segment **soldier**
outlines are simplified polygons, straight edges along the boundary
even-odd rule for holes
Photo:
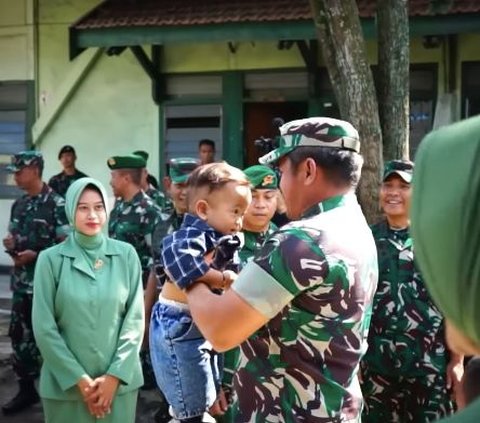
[[[158,182],[154,176],[152,175],[145,168],[142,178],[142,182],[141,186],[143,191],[163,210],[170,209],[172,206],[171,201],[159,188]],[[144,151],[140,150],[133,153],[143,158],[147,164],[149,154]]]
[[[110,183],[115,197],[120,199],[115,205],[111,213],[108,227],[110,237],[127,242],[134,246],[139,256],[142,266],[143,286],[146,286],[151,263],[151,243],[153,231],[160,220],[161,209],[141,190],[141,181],[146,165],[145,160],[141,157],[133,154],[125,156],[115,156],[108,159],[107,164],[111,171],[111,179]]]
[[[198,146],[199,157],[201,165],[207,164],[215,162],[215,156],[216,150],[214,141],[210,139],[203,139],[199,141]]]
[[[161,261],[162,241],[165,236],[178,229],[182,223],[183,217],[187,210],[186,194],[187,190],[187,180],[190,174],[198,165],[197,160],[189,158],[180,158],[176,159],[171,159],[167,164],[167,175],[164,179],[164,183],[168,194],[172,201],[172,208],[162,211],[161,219],[154,231],[152,242],[153,265],[149,277],[145,294],[145,304],[146,326],[144,342],[144,348],[141,354],[145,379],[154,378],[153,371],[151,367],[148,342],[149,338],[149,329],[151,313],[154,303],[157,301],[159,293],[164,281],[165,275]],[[171,418],[168,412],[168,404],[162,396],[159,403],[155,421],[160,422],[169,422]]]
[[[48,185],[57,193],[63,197],[65,197],[66,192],[71,183],[80,178],[88,176],[87,175],[75,168],[76,156],[74,148],[69,145],[65,145],[59,150],[58,158],[61,163],[63,168],[62,172],[50,178]]]
[[[14,265],[11,280],[11,288],[13,292],[11,319],[9,330],[13,352],[12,356],[13,366],[19,382],[19,391],[15,397],[1,408],[4,414],[13,414],[39,401],[39,398],[34,386],[34,381],[39,373],[41,359],[33,335],[31,318],[34,269],[39,252],[63,240],[68,233],[69,229],[64,208],[64,200],[42,181],[43,157],[39,151],[24,151],[13,156],[12,162],[6,169],[14,175],[16,185],[27,193],[16,200],[12,206],[7,236],[3,240],[6,251],[12,258]]]
[[[234,422],[294,421],[311,422],[359,422],[362,400],[357,374],[360,360],[365,350],[370,315],[377,278],[377,264],[374,240],[356,199],[354,189],[358,182],[362,162],[358,133],[349,123],[334,119],[316,117],[289,122],[281,126],[280,146],[261,158],[262,163],[277,162],[281,173],[280,187],[284,195],[289,218],[299,220],[282,227],[268,238],[261,249],[240,273],[230,289],[220,296],[214,294],[202,283],[194,284],[187,292],[189,306],[195,322],[217,351],[225,351],[241,343],[241,363],[234,378],[234,388],[238,396],[238,406],[234,411]]]
[[[414,260],[414,251],[409,229],[409,212],[413,163],[405,160],[396,160],[386,163],[380,194],[380,204],[387,219],[371,227],[378,251],[379,276],[378,288],[374,298],[373,312],[368,340],[369,348],[361,364],[365,406],[363,420],[367,422],[422,422],[433,421],[452,413],[453,408],[448,387],[456,366],[462,366],[463,357],[447,351],[446,347],[443,316],[432,301]]]
[[[276,225],[271,222],[277,207],[278,177],[272,169],[263,165],[255,165],[243,170],[252,186],[252,201],[244,216],[242,233],[244,238],[244,244],[239,253],[242,268],[252,259],[257,251],[259,251],[265,240],[269,236],[277,229]]]

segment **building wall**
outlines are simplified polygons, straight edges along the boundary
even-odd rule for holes
[[[14,2],[7,0],[0,0],[0,55],[1,59],[0,72],[0,81],[7,81],[30,80],[34,80],[34,45],[35,39],[34,35],[33,14],[33,0],[19,0]],[[14,200],[0,198],[0,237],[2,238],[6,235],[11,206]],[[0,266],[11,265],[11,258],[0,248]]]
[[[47,116],[55,109],[56,116],[48,122],[48,128],[44,130],[45,121],[39,121],[42,132],[41,136],[36,138],[37,146],[44,152],[46,159],[45,174],[46,178],[62,170],[57,158],[58,150],[65,144],[72,144],[77,152],[79,169],[101,181],[108,187],[109,171],[105,161],[111,156],[131,153],[139,148],[150,152],[149,169],[158,169],[158,109],[152,101],[150,80],[127,49],[121,56],[109,57],[102,53],[92,66],[78,73],[78,62],[84,60],[83,54],[71,63],[68,58],[68,26],[74,21],[97,4],[99,0],[77,1],[58,0],[54,2],[50,0],[41,0],[39,14],[39,62],[37,78],[39,87],[39,103],[40,117]]]
[[[119,56],[110,57],[101,52],[96,55],[88,50],[72,62],[68,61],[68,26],[101,1],[99,0],[0,0],[0,52],[2,59],[0,70],[0,80],[31,79],[36,81],[36,107],[38,118],[34,131],[34,139],[46,158],[45,179],[60,171],[57,155],[59,148],[68,143],[76,147],[80,169],[108,185],[109,175],[106,160],[111,155],[128,153],[140,148],[150,153],[149,170],[158,177],[160,116],[159,108],[152,101],[150,80],[128,49]],[[287,50],[278,50],[275,42],[235,42],[232,53],[227,43],[178,44],[166,46],[164,50],[164,73],[171,74],[283,69],[304,69],[304,63],[296,45]],[[443,48],[425,49],[420,38],[413,38],[411,42],[411,63],[439,63],[438,94],[445,93]],[[459,35],[459,70],[461,60],[480,60],[480,53],[477,47],[480,41],[480,34]],[[10,201],[0,200],[0,236],[5,231]],[[367,40],[367,52],[370,63],[376,63],[377,49],[375,40]],[[0,250],[0,264],[9,259]]]

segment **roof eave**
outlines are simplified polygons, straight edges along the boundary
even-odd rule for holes
[[[70,44],[70,59],[72,60],[85,49],[91,47],[133,46],[138,45],[164,45],[172,43],[191,42],[245,41],[266,40],[304,40],[315,39],[316,35],[313,20],[296,21],[238,23],[180,26],[151,26],[115,27],[84,29],[77,28],[73,25],[69,28]],[[478,32],[480,27],[480,13],[466,14],[410,17],[410,36],[458,34],[459,33]],[[376,37],[375,19],[371,18],[362,18],[361,23],[364,34],[367,39]]]

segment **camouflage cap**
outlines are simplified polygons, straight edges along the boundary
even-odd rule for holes
[[[288,122],[280,127],[279,147],[258,159],[261,164],[266,164],[274,162],[298,147],[304,146],[317,147],[315,146],[328,147],[349,150],[360,152],[360,142],[357,130],[348,122],[336,119],[324,117],[312,117]]]
[[[115,156],[111,157],[107,160],[107,164],[109,168],[113,170],[119,169],[123,169],[146,168],[146,161],[140,156],[133,154],[129,155],[123,156]]]
[[[144,162],[148,162],[149,155],[148,152],[147,152],[143,150],[136,150],[138,151],[134,151],[133,154],[141,157],[146,161]]]
[[[182,183],[186,182],[191,172],[199,166],[198,160],[193,158],[174,158],[169,160],[168,165],[168,175],[173,183]]]
[[[402,178],[405,182],[410,184],[412,180],[413,175],[414,163],[408,160],[391,160],[385,164],[383,176],[383,181],[393,174],[396,174]]]
[[[254,189],[268,189],[272,190],[278,188],[278,179],[277,175],[274,170],[267,166],[261,165],[254,165],[244,170],[244,172]]]
[[[44,163],[43,156],[41,152],[33,150],[29,150],[27,151],[23,151],[16,154],[12,156],[11,160],[11,164],[6,167],[6,170],[9,172],[14,173],[26,167],[34,165],[38,166],[41,169],[43,169]]]
[[[64,145],[60,150],[58,154],[58,159],[60,159],[62,155],[62,154],[67,153],[71,153],[75,155],[76,155],[75,149],[70,145]]]

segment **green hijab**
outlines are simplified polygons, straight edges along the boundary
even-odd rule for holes
[[[85,250],[90,259],[97,259],[102,253],[102,248],[105,243],[105,235],[101,232],[93,236],[85,235],[75,229],[75,216],[79,200],[82,194],[87,187],[92,186],[96,188],[100,193],[106,210],[107,210],[107,195],[105,189],[101,183],[95,179],[87,177],[76,180],[76,181],[71,184],[66,193],[65,202],[66,200],[65,209],[67,218],[73,229],[73,235],[77,244]]]
[[[411,219],[411,228],[415,249],[415,255],[430,293],[432,297],[442,312],[455,326],[480,346],[480,117],[474,117],[431,133],[423,140],[417,153],[413,184]]]

